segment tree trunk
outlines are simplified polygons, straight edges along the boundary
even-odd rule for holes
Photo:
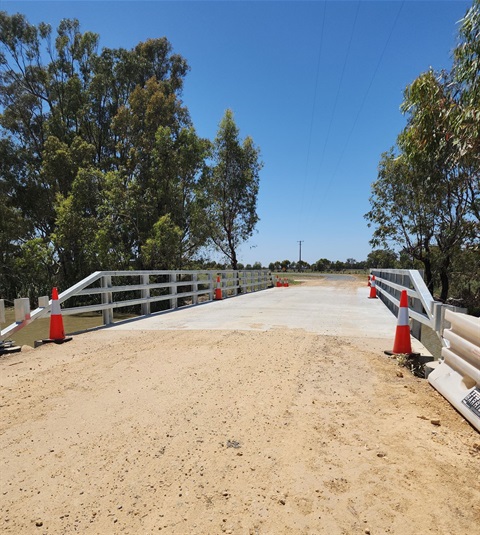
[[[447,269],[442,266],[441,273],[440,271],[441,290],[440,299],[444,302],[446,301],[448,297],[449,287],[449,278],[448,274]]]
[[[429,291],[433,295],[434,288],[433,281],[432,267],[430,258],[423,258],[423,262],[425,270],[425,282]]]
[[[238,271],[238,262],[235,249],[233,248],[231,248],[231,261],[232,269],[236,271],[237,269]]]
[[[440,271],[441,291],[440,299],[445,302],[449,295],[449,288],[450,276],[449,271],[451,260],[450,255],[446,254],[440,267]]]

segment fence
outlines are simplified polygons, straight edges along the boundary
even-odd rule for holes
[[[267,270],[223,271],[178,270],[174,271],[158,270],[148,271],[97,271],[63,292],[59,293],[59,304],[70,301],[70,306],[62,309],[62,315],[71,315],[89,312],[102,312],[103,325],[108,325],[114,322],[114,310],[124,308],[137,309],[139,315],[146,315],[159,310],[172,309],[213,299],[215,289],[219,286],[223,297],[231,297],[239,294],[261,290],[273,286],[272,274]],[[30,312],[30,304],[27,298],[20,299],[16,305],[16,322],[0,332],[0,339],[4,339],[35,320],[49,315],[51,308],[51,301],[46,297],[40,297],[38,308]]]
[[[373,269],[369,272],[375,276],[377,293],[379,297],[395,316],[398,316],[399,302],[401,291],[406,289],[409,299],[409,316],[411,320],[411,332],[414,337],[420,340],[422,327],[424,325],[435,332],[443,346],[447,345],[442,335],[444,329],[449,326],[445,319],[445,310],[462,312],[466,310],[435,301],[427,287],[419,270]]]

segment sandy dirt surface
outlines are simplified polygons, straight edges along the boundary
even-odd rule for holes
[[[323,336],[298,330],[242,331],[103,331],[77,337],[63,346],[45,346],[0,359],[0,532],[8,534],[151,534],[240,534],[244,535],[325,534],[474,535],[480,524],[480,435],[428,384],[383,355],[385,341]]]

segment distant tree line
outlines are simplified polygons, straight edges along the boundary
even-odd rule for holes
[[[283,271],[301,271],[324,272],[359,271],[365,271],[372,268],[397,269],[416,269],[420,266],[412,266],[411,259],[403,255],[399,255],[395,251],[388,249],[376,249],[369,253],[366,260],[358,261],[353,258],[347,258],[346,261],[336,260],[330,260],[326,258],[322,258],[311,264],[304,261],[289,261],[291,260],[276,261],[269,264],[269,269],[276,272]]]
[[[99,36],[91,32],[81,33],[78,20],[62,20],[55,34],[48,24],[30,25],[23,15],[0,12],[0,295],[7,297],[45,294],[53,284],[66,288],[95,270],[144,269],[177,269],[195,267],[211,248],[222,253],[231,267],[237,268],[237,247],[251,235],[258,220],[256,209],[261,164],[259,150],[250,137],[241,140],[231,111],[227,110],[219,125],[217,136],[213,141],[199,137],[181,98],[184,81],[189,69],[186,59],[174,52],[167,38],[149,39],[130,50],[99,48]]]
[[[426,282],[431,292],[438,292],[440,299],[444,301],[451,297],[461,298],[469,307],[480,309],[480,0],[475,0],[461,22],[451,70],[438,72],[431,69],[419,75],[404,91],[404,100],[401,108],[407,119],[407,125],[399,135],[395,146],[381,156],[377,181],[372,184],[371,209],[365,216],[374,230],[371,242],[372,246],[395,249],[414,266],[424,269]]]

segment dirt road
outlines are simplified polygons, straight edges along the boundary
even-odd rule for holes
[[[324,336],[299,330],[241,331],[104,331],[78,336],[64,346],[47,346],[0,359],[0,532],[10,534],[147,534],[161,532],[169,534],[325,534],[473,535],[480,524],[480,435],[424,380],[418,379],[383,355],[385,340]]]

